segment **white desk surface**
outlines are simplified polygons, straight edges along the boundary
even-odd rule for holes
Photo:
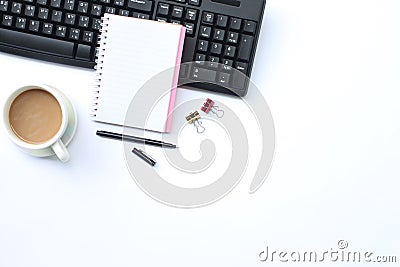
[[[258,192],[249,196],[248,189],[252,177],[250,171],[234,191],[216,204],[197,209],[181,209],[165,206],[151,199],[139,189],[130,176],[123,158],[121,143],[97,138],[94,133],[101,127],[89,119],[93,71],[37,61],[0,53],[0,101],[4,100],[19,85],[35,81],[53,84],[69,95],[79,113],[78,131],[70,147],[71,161],[64,165],[53,158],[37,159],[22,153],[7,139],[4,128],[0,127],[0,267],[31,266],[122,266],[260,266],[268,264],[259,261],[258,254],[267,246],[273,250],[302,251],[322,251],[337,247],[338,240],[346,240],[353,251],[369,251],[382,255],[396,255],[399,262],[400,189],[400,104],[400,2],[396,0],[371,1],[359,0],[322,1],[318,0],[268,0],[252,79],[261,89],[272,111],[276,127],[277,145],[275,160],[268,179]],[[178,101],[183,101],[195,96],[213,94],[179,90]]]

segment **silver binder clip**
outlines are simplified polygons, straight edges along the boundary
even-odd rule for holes
[[[213,113],[219,118],[222,118],[224,115],[224,111],[218,108],[220,107],[216,106],[215,107],[215,102],[212,100],[208,98],[206,100],[201,108],[201,110],[207,114],[211,111]]]
[[[198,133],[200,134],[204,132],[205,130],[206,129],[202,126],[202,122],[200,120],[201,117],[198,111],[194,111],[194,112],[189,113],[189,115],[185,117],[189,124],[193,124],[196,128]]]

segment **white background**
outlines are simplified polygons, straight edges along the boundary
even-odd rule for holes
[[[89,119],[93,72],[85,70],[0,54],[0,98],[2,102],[18,86],[34,80],[54,85],[69,95],[79,113],[78,133],[70,146],[71,161],[64,165],[53,158],[41,159],[33,158],[17,149],[7,138],[4,127],[0,128],[0,267],[31,266],[257,266],[272,265],[258,260],[258,254],[268,246],[270,250],[305,251],[323,251],[337,248],[339,239],[348,240],[350,251],[370,251],[378,255],[396,255],[400,262],[399,202],[400,172],[400,104],[400,2],[396,0],[345,0],[327,1],[269,0],[267,6],[252,78],[262,91],[273,113],[276,128],[277,146],[274,164],[266,183],[253,195],[247,194],[252,177],[250,171],[235,190],[219,202],[203,208],[188,210],[165,206],[150,198],[137,187],[126,168],[120,143],[97,138],[94,133],[100,127]],[[180,89],[177,100],[183,101],[194,96],[214,96]],[[338,265],[327,261],[321,265]],[[359,263],[345,266],[364,266]],[[298,263],[290,263],[294,266],[304,266]]]

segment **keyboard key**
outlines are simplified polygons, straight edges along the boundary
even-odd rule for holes
[[[76,15],[75,14],[67,13],[65,17],[65,20],[64,21],[66,24],[73,25],[75,24]]]
[[[222,51],[222,44],[218,43],[212,43],[211,48],[211,53],[216,55],[220,55]]]
[[[186,64],[182,64],[181,66],[180,64],[180,68],[179,77],[182,78],[187,78],[188,74],[189,66]]]
[[[169,21],[173,24],[180,25],[183,23],[181,21],[177,20],[171,20]]]
[[[72,11],[70,10],[74,10],[75,0],[65,0],[64,7],[64,9]]]
[[[222,15],[218,15],[217,18],[217,26],[222,27],[226,28],[225,27],[227,26],[228,18],[227,16]]]
[[[231,18],[230,23],[230,29],[234,30],[238,30],[239,31],[241,29],[242,21],[241,19],[235,18]]]
[[[0,28],[0,43],[12,46],[18,47],[23,46],[28,49],[40,52],[47,53],[60,56],[68,57],[72,58],[74,44],[69,42],[53,39],[21,32],[13,31],[8,30]]]
[[[38,32],[39,31],[39,27],[40,25],[39,21],[31,20],[29,24],[29,30],[34,32]]]
[[[84,60],[88,60],[88,62],[91,58],[91,47],[87,45],[85,45],[79,44],[77,48],[76,57],[78,59]]]
[[[198,6],[200,5],[200,1],[202,0],[188,0],[188,4]]]
[[[35,10],[35,6],[30,5],[26,5],[24,14],[26,15],[24,16],[30,16],[30,17],[34,16]]]
[[[88,2],[84,2],[80,1],[78,3],[78,12],[83,13],[87,13],[88,11],[89,6]]]
[[[124,6],[124,4],[125,0],[114,0],[114,5],[119,6]]]
[[[244,26],[244,32],[249,33],[250,33],[254,34],[256,30],[256,23],[252,21],[245,21]]]
[[[44,23],[43,26],[42,33],[50,35],[51,33],[52,35],[53,28],[53,24],[49,23]]]
[[[167,16],[169,15],[170,5],[168,4],[162,3],[160,3],[158,4],[157,15],[162,16]]]
[[[218,67],[218,63],[220,62],[220,58],[219,57],[211,56],[208,59],[209,63],[208,61],[208,66],[211,68],[217,69]]]
[[[54,7],[59,8],[61,5],[61,0],[51,0],[50,3],[51,6]]]
[[[207,38],[207,39],[211,37],[211,29],[212,31],[211,27],[203,26],[201,26],[200,31],[199,33],[201,37]]]
[[[53,9],[52,14],[51,20],[57,22],[61,22],[62,18],[62,12],[60,11],[54,10]]]
[[[57,26],[56,29],[56,33],[55,31],[56,36],[64,38],[65,36],[66,38],[66,27],[64,26]],[[72,53],[71,51],[71,55],[72,57]]]
[[[13,21],[13,16],[9,15],[4,15],[2,21],[2,25],[7,26],[11,26]]]
[[[91,11],[91,15],[98,16],[100,16],[102,11],[102,5],[93,4],[92,7]]]
[[[191,77],[192,79],[200,81],[211,82],[215,82],[216,80],[217,72],[213,70],[203,69],[205,68],[194,67],[193,70]]]
[[[79,40],[80,30],[78,29],[72,28],[70,29],[69,38],[75,40]]]
[[[160,17],[156,17],[156,21],[161,22],[168,22],[167,19],[167,18]]]
[[[236,47],[232,46],[228,46],[230,45],[226,46],[224,56],[230,58],[234,58],[236,53]]]
[[[92,23],[92,29],[96,30],[100,30],[101,26],[101,19],[93,18]]]
[[[250,57],[252,50],[253,42],[254,38],[251,36],[247,35],[243,35],[240,42],[239,49],[239,53],[238,58],[243,60],[247,61],[251,58]]]
[[[194,30],[195,25],[192,23],[185,23],[184,25],[186,28],[186,34],[190,36],[193,36],[194,34],[195,28]]]
[[[197,53],[194,60],[195,60],[195,63],[200,65],[204,65],[204,61],[206,60],[206,55]]]
[[[37,0],[37,4],[42,5],[47,5],[47,0]]]
[[[233,66],[233,60],[227,59],[223,59],[222,64],[223,64],[222,69],[225,71],[231,71]]]
[[[235,69],[236,69],[243,73],[243,74],[247,75],[248,68],[248,64],[246,63],[241,62],[237,62],[235,65]]]
[[[175,0],[175,2],[182,3],[186,3],[186,0]]]
[[[82,40],[85,42],[91,43],[93,39],[94,33],[90,31],[84,31],[83,34]]]
[[[203,23],[209,24],[213,24],[214,22],[214,14],[209,12],[204,12],[203,17]]]
[[[80,16],[79,18],[78,25],[81,27],[88,27],[89,25],[89,17],[84,16]]]
[[[22,4],[20,3],[14,3],[16,2],[12,3],[11,12],[15,14],[21,14],[22,6]]]
[[[40,18],[46,20],[47,20],[49,11],[47,8],[41,8],[43,7],[39,8],[38,14],[38,18]]]
[[[8,1],[4,0],[0,0],[0,11],[2,11],[6,12],[8,8]]]
[[[202,52],[206,52],[208,49],[209,42],[208,41],[200,40],[198,43],[198,45],[197,50]]]
[[[229,32],[228,35],[227,42],[231,44],[237,44],[238,42],[239,37],[239,33],[233,32]]]
[[[231,75],[227,73],[220,73],[218,77],[218,78],[217,82],[221,84],[222,85],[228,86],[230,82],[230,79]]]
[[[27,19],[18,17],[16,20],[16,22],[15,26],[20,29],[25,29],[26,25],[26,20]]]
[[[106,4],[110,4],[111,2],[111,0],[100,0],[100,2]]]
[[[115,14],[116,10],[116,8],[107,6],[105,8],[105,13],[114,14]]]
[[[249,79],[246,76],[239,72],[234,72],[231,86],[235,89],[243,90],[245,87],[246,80]]]
[[[133,12],[132,17],[136,18],[145,19],[150,19],[150,16],[147,14],[140,13],[136,12]]]
[[[120,9],[119,11],[119,15],[124,16],[129,16],[129,11],[127,10]]]
[[[175,18],[179,18],[179,19],[183,17],[183,13],[184,11],[183,7],[174,6],[172,12],[172,17]]]
[[[129,8],[132,8],[141,11],[146,12],[150,12],[152,8],[153,4],[153,1],[147,0],[129,0],[128,5]]]
[[[217,29],[216,31],[215,29],[214,36],[214,40],[221,41],[223,41],[225,37],[225,31],[223,30]]]
[[[224,59],[222,63],[227,66],[228,66],[232,67],[233,65],[233,61],[229,59]]]
[[[186,15],[186,20],[189,21],[196,21],[197,19],[197,10],[189,9],[188,8]]]

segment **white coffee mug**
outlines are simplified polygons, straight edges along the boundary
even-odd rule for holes
[[[41,85],[29,85],[19,88],[12,93],[6,101],[4,107],[3,118],[6,130],[10,139],[24,151],[34,156],[41,157],[50,156],[56,154],[59,159],[63,162],[67,162],[70,158],[69,152],[66,147],[75,133],[77,125],[77,118],[75,109],[67,97],[60,91],[52,86],[40,84]],[[57,101],[61,108],[62,118],[61,125],[57,133],[50,139],[43,143],[37,144],[28,143],[16,135],[12,128],[9,115],[11,106],[16,98],[23,93],[32,89],[38,89],[46,91],[52,95]]]

